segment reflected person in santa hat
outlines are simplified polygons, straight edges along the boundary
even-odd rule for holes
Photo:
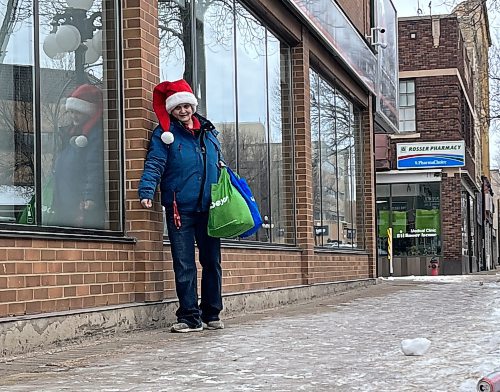
[[[105,225],[104,180],[104,150],[103,127],[103,99],[101,89],[93,85],[84,84],[77,87],[66,99],[65,108],[71,123],[62,133],[62,146],[56,157],[54,168],[54,190],[52,208],[54,212],[54,224],[59,226],[68,227],[96,229],[103,229]]]
[[[171,249],[175,279],[176,291],[179,301],[179,307],[176,313],[177,321],[171,328],[171,332],[192,332],[204,329],[222,329],[224,325],[219,317],[222,307],[222,273],[220,249],[220,239],[211,237],[207,233],[209,208],[211,200],[211,185],[217,183],[220,171],[221,147],[217,137],[218,133],[211,122],[196,112],[198,101],[188,83],[183,79],[175,81],[168,81],[158,84],[153,91],[153,108],[160,124],[153,131],[138,191],[141,203],[144,208],[152,208],[156,187],[160,184],[161,204],[165,209],[167,226]],[[199,260],[202,267],[201,290],[201,302],[198,304],[197,285],[197,269],[195,257],[195,241],[199,251]]]

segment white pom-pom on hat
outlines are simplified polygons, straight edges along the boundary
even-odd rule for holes
[[[174,135],[170,132],[168,131],[164,131],[161,136],[161,140],[166,144],[172,144],[174,140]]]
[[[70,144],[81,148],[87,147],[88,143],[87,135],[91,130],[102,118],[103,102],[102,91],[96,86],[88,84],[84,84],[77,87],[66,100],[65,106],[66,110],[70,110],[85,114],[88,116],[88,120],[81,126],[82,134],[71,138]]]
[[[88,140],[86,136],[84,135],[80,135],[76,137],[74,141],[76,146],[82,148],[86,147],[88,143]]]

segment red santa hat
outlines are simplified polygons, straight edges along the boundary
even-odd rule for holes
[[[81,126],[82,134],[71,139],[79,147],[84,147],[88,144],[87,136],[90,131],[102,117],[103,109],[103,102],[102,91],[98,87],[88,84],[83,84],[75,89],[66,100],[66,110],[71,110],[89,115],[89,119]]]
[[[195,112],[198,104],[198,102],[190,86],[184,79],[182,79],[175,81],[166,81],[159,84],[154,88],[153,95],[153,108],[156,115],[163,130],[161,138],[164,143],[169,144],[173,142],[174,138],[172,134],[169,130],[170,126],[170,119],[169,115],[175,107],[181,104],[190,104]]]

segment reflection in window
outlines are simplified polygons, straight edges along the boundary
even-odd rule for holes
[[[183,78],[192,83],[193,79],[190,67],[184,65],[193,63],[193,59],[191,56],[191,32],[190,27],[191,23],[190,2],[174,0],[158,1],[158,23],[160,43],[160,76],[161,80],[177,80]]]
[[[0,78],[0,132],[1,136],[0,151],[0,222],[9,223],[15,223],[34,194],[35,180],[34,136],[33,99],[33,45],[32,36],[33,20],[29,11],[33,6],[32,1],[25,1],[22,6],[27,8],[22,13],[18,13],[13,17],[7,13],[7,7],[0,7],[0,25],[9,26],[7,34],[0,34]],[[36,216],[34,209],[30,208],[25,214],[31,224],[35,222]]]
[[[266,225],[270,225],[270,207],[269,190],[268,131],[267,91],[266,68],[267,61],[266,50],[266,29],[249,13],[239,4],[236,19],[236,30],[238,85],[243,87],[238,89],[238,171],[251,185],[257,202]],[[267,228],[256,233],[258,240],[268,241],[269,228]]]
[[[400,80],[399,85],[400,86],[399,103],[400,110],[399,111],[399,131],[413,132],[416,130],[415,115],[415,80]]]
[[[36,33],[32,31],[31,2],[23,2],[19,13],[1,14],[2,25],[11,25],[0,44],[2,61],[0,68],[0,110],[9,108],[10,112],[0,114],[0,128],[9,142],[2,144],[0,176],[0,200],[6,195],[17,195],[9,198],[15,204],[10,209],[3,207],[0,213],[2,222],[87,229],[121,230],[120,215],[120,174],[117,99],[118,54],[116,36],[116,9],[113,3],[96,0],[87,11],[68,8],[66,4],[40,0],[36,4],[40,18]],[[31,54],[40,47],[39,57]],[[33,43],[32,36],[39,40]]]
[[[413,183],[405,183],[377,186],[377,209],[379,254],[387,250],[387,229],[392,226],[393,232],[393,256],[439,255],[441,251],[441,226],[440,203],[440,182],[432,182],[427,184]]]
[[[171,1],[161,1],[159,29],[163,47],[177,46],[184,60],[182,67],[174,68],[179,63],[175,54],[162,64],[162,78],[171,79],[183,77],[192,85],[199,100],[198,112],[208,118],[220,133],[219,138],[226,163],[247,179],[259,206],[264,222],[263,228],[247,240],[266,242],[295,244],[293,166],[293,144],[291,118],[290,63],[290,50],[238,2],[215,0],[208,2],[197,0],[193,6],[194,18],[190,13],[187,2]],[[195,46],[191,49],[190,20],[195,20],[196,27]],[[172,15],[181,22],[168,23]],[[167,27],[173,30],[162,36]]]
[[[315,72],[310,70],[311,88],[311,122],[314,213],[315,227],[315,245],[333,248],[364,248],[363,233],[363,208],[356,200],[362,200],[362,174],[361,158],[362,148],[359,123],[359,114],[352,105],[337,89],[326,82]]]

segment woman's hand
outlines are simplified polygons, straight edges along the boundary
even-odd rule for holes
[[[150,199],[142,199],[141,201],[141,205],[145,208],[151,208],[152,206],[152,200]]]
[[[80,209],[87,211],[93,210],[95,206],[95,202],[92,200],[85,200],[80,203]]]

